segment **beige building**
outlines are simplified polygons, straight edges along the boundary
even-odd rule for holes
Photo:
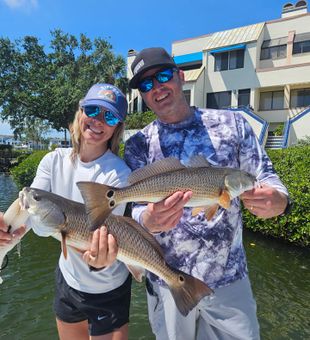
[[[307,1],[299,1],[294,4],[288,3],[283,6],[281,18],[270,21],[260,23],[173,42],[171,52],[177,64],[185,73],[184,92],[189,103],[198,107],[219,108],[230,108],[242,112],[253,127],[261,143],[271,147],[284,147],[294,144],[298,140],[310,135],[310,13],[307,12]],[[129,93],[130,112],[147,110],[136,89]],[[132,77],[130,66],[136,54],[135,50],[129,50],[128,55],[128,78]],[[280,137],[273,136],[280,131]]]

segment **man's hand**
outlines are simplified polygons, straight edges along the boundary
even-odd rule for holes
[[[159,232],[168,231],[176,226],[183,214],[183,209],[185,205],[190,199],[192,196],[192,191],[184,192],[177,192],[173,194],[167,198],[159,202],[155,203],[148,203],[146,210],[142,214],[142,221],[144,226],[151,232]]]
[[[240,197],[244,205],[252,214],[264,219],[274,217],[279,215],[283,213],[288,203],[288,199],[286,195],[269,186],[264,185],[259,188],[255,188],[249,191],[244,192]]]
[[[103,227],[97,229],[93,234],[90,250],[88,250],[83,254],[83,258],[89,265],[93,267],[98,268],[106,267],[112,264],[116,259],[118,248],[117,243],[114,237],[110,234],[108,234],[106,226],[101,226]]]
[[[0,212],[0,246],[6,246],[4,245],[10,244],[14,237],[15,238],[21,238],[24,234],[26,231],[26,230],[25,226],[21,226],[21,227],[17,229],[11,234],[8,231],[8,226],[5,224],[3,216],[3,213]]]

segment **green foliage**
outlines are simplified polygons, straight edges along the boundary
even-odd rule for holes
[[[310,146],[310,136],[307,136],[303,138],[298,140],[296,144],[296,146],[308,146],[306,145]]]
[[[119,149],[119,153],[118,154],[120,158],[123,158],[124,156],[124,143],[120,143]]]
[[[274,131],[274,136],[281,136],[283,135],[284,123],[280,123],[276,128]]]
[[[0,151],[10,151],[14,148],[13,147],[12,145],[4,144],[0,144]]]
[[[243,213],[245,226],[250,229],[291,242],[295,243],[302,246],[310,246],[310,192],[310,146],[304,146],[302,147],[291,147],[286,149],[276,150],[268,149],[268,154],[273,164],[276,171],[289,192],[290,196],[294,203],[293,211],[287,216],[280,216],[270,219],[265,220],[257,218],[244,209]]]
[[[128,114],[128,117],[127,115],[125,123],[126,125],[126,129],[141,129],[143,128],[154,120],[156,119],[156,115],[151,111],[148,111],[144,112],[137,112]]]
[[[126,92],[125,61],[122,56],[114,54],[111,43],[101,38],[97,38],[92,41],[83,34],[80,35],[79,39],[72,35],[63,33],[60,29],[51,32],[52,38],[47,53],[36,37],[28,36],[12,42],[7,38],[0,38],[0,105],[1,109],[0,116],[11,124],[14,130],[15,135],[21,136],[24,129],[34,124],[38,118],[46,122],[50,126],[58,131],[67,128],[72,121],[80,100],[94,83],[101,82],[111,83],[121,87]]]
[[[35,176],[37,168],[41,160],[48,152],[49,151],[44,150],[42,151],[38,151],[34,152],[29,156],[23,160],[23,161],[13,168],[12,168],[10,172],[12,176],[14,181],[19,189],[21,189],[25,186],[30,186]]]

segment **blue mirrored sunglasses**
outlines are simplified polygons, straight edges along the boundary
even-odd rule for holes
[[[116,125],[120,122],[120,119],[115,116],[113,112],[104,110],[105,109],[97,105],[89,105],[84,107],[83,108],[83,109],[86,115],[89,117],[93,118],[97,116],[102,112],[103,113],[103,117],[106,124],[112,127]]]
[[[150,91],[154,86],[154,78],[160,83],[165,83],[169,81],[173,78],[173,72],[178,70],[176,69],[178,68],[168,68],[159,71],[152,76],[142,79],[138,84],[138,89],[142,92],[144,93]]]

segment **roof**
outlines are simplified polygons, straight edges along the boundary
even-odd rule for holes
[[[202,68],[197,69],[182,71],[184,72],[185,80],[186,82],[191,81],[196,81],[200,75],[202,71],[204,68],[204,66],[200,67]]]
[[[215,48],[228,46],[243,43],[254,41],[258,39],[265,24],[264,22],[260,23],[228,30],[214,33],[208,40],[205,46],[204,45],[204,50],[211,50]]]

